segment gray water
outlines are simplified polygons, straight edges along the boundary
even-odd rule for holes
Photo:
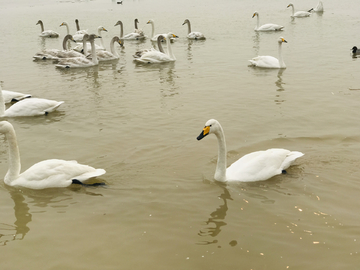
[[[96,180],[107,182],[107,187],[90,188],[74,186],[67,188],[36,190],[9,187],[0,181],[0,257],[2,269],[309,269],[356,269],[360,265],[359,195],[360,157],[359,106],[360,98],[359,59],[351,57],[350,47],[359,45],[360,22],[354,1],[324,1],[325,12],[308,18],[291,20],[287,2],[259,0],[194,1],[124,0],[122,5],[103,0],[85,1],[16,1],[2,0],[0,12],[1,33],[0,42],[0,80],[3,89],[30,93],[36,97],[65,101],[58,111],[43,117],[9,119],[17,133],[23,170],[44,159],[62,158],[105,169],[107,173]],[[150,36],[151,28],[146,22],[153,18],[157,34],[171,31],[180,37],[172,46],[176,59],[175,63],[156,65],[135,65],[132,55],[136,50],[151,47],[150,41],[125,41],[125,48],[116,47],[121,59],[92,68],[75,70],[57,70],[52,62],[32,61],[32,55],[44,48],[60,48],[66,29],[58,26],[65,20],[70,24],[70,31],[75,31],[74,19],[79,19],[81,28],[94,32],[100,24],[106,28],[103,38],[108,50],[110,39],[120,32],[115,22],[122,19],[125,33],[132,33],[134,18],[139,18],[139,26]],[[280,175],[263,182],[219,184],[213,180],[217,157],[216,136],[209,136],[200,141],[196,140],[206,121],[214,117],[223,125],[227,143],[229,165],[248,152],[277,147],[304,152],[305,156],[298,159],[285,175]],[[248,60],[258,55],[278,56],[277,39],[281,34],[289,42],[282,45],[286,70],[268,70],[250,67]],[[256,19],[250,18],[256,9],[260,15],[260,24],[271,22],[286,26],[281,33],[254,33]],[[208,38],[204,41],[190,41],[186,39],[187,27],[181,25],[186,18],[191,19],[193,31],[202,31]],[[0,136],[0,175],[6,175],[8,158],[6,141]],[[61,33],[58,39],[39,38],[40,28],[36,23],[41,18],[46,28]],[[306,10],[316,5],[318,0],[293,1],[296,10]]]

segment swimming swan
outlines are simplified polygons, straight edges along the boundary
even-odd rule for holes
[[[140,58],[135,58],[134,60],[139,62],[146,63],[158,63],[171,62],[176,61],[176,59],[172,51],[171,42],[170,43],[170,38],[177,38],[177,36],[170,32],[165,37],[167,45],[167,48],[168,54],[155,50],[144,53]]]
[[[252,17],[253,19],[256,15],[257,17],[257,26],[255,27],[255,31],[278,31],[283,30],[284,26],[279,25],[270,23],[259,26],[259,15],[257,11],[255,11]]]
[[[146,53],[153,51],[158,51],[155,48],[151,48],[149,49],[145,49],[135,52],[136,53],[132,56],[135,58],[139,58]],[[161,42],[165,39],[163,35],[159,35],[157,39],[157,43],[158,49],[159,52],[164,53],[165,53],[162,46]]]
[[[92,33],[86,41],[90,41],[91,46],[91,50],[92,60],[90,60],[85,57],[81,57],[69,58],[61,59],[55,66],[58,68],[83,68],[98,65],[98,59],[96,56],[96,52],[94,40],[95,38],[99,38],[99,36],[93,34]],[[84,35],[84,41],[86,37]],[[85,40],[84,43],[86,42]]]
[[[224,132],[219,122],[213,118],[207,121],[203,130],[196,140],[200,140],[209,134],[215,134],[218,141],[218,157],[216,171],[214,177],[215,180],[224,182],[229,181],[233,181],[250,182],[266,180],[274,176],[282,173],[298,158],[304,155],[303,153],[295,151],[291,151],[284,149],[269,149],[265,151],[259,151],[250,153],[242,157],[227,168],[226,167],[227,159],[226,157],[227,153]]]
[[[78,52],[73,50],[69,50],[67,45],[69,40],[74,42],[76,42],[75,41],[71,35],[67,35],[64,37],[63,44],[63,50],[55,49],[46,49],[40,52],[37,53],[32,57],[36,60],[58,60],[62,58],[85,57],[84,55]]]
[[[57,102],[59,101],[37,98],[33,98],[25,99],[21,100],[14,104],[5,111],[5,105],[4,98],[2,94],[2,90],[0,85],[0,117],[12,117],[33,116],[46,115],[51,112],[55,111],[64,101]]]
[[[145,37],[144,32],[137,27],[138,19],[135,19],[135,28],[134,32],[128,34],[124,36],[123,35],[123,39],[132,40],[142,40],[146,38],[146,35]]]
[[[103,26],[99,26],[97,29],[98,34],[97,37],[100,38],[101,38],[100,41],[101,45],[94,44],[96,50],[105,50],[105,48],[104,43],[101,34],[102,31],[108,32],[107,31]],[[84,52],[84,43],[80,43],[73,49],[76,51],[81,52],[85,54],[87,53],[86,50]],[[87,45],[90,46],[90,44],[88,41]]]
[[[112,38],[112,39],[110,42],[110,51],[112,52],[101,50],[96,52],[97,57],[100,62],[105,61],[109,61],[119,59],[119,56],[116,50],[115,49],[115,42],[119,44],[122,48],[123,44],[123,41],[118,37],[116,36]],[[92,55],[86,57],[89,59],[92,59]]]
[[[77,163],[77,161],[69,161],[54,159],[45,160],[35,164],[21,174],[21,166],[20,155],[15,131],[11,123],[3,120],[0,124],[0,133],[4,134],[8,143],[9,159],[8,161],[9,167],[4,179],[5,184],[12,186],[18,186],[33,189],[40,189],[70,186],[72,183],[76,183],[84,181],[90,178],[96,177],[104,174],[107,172],[102,169],[96,169],[90,166]]]
[[[311,8],[308,12],[314,11],[315,12],[320,12],[318,13],[324,12],[324,9],[322,1],[321,2],[320,0],[315,8]]]
[[[311,13],[306,11],[298,11],[294,13],[294,6],[291,2],[287,7],[287,8],[291,6],[292,8],[292,13],[291,17],[307,17],[311,15]]]
[[[152,28],[151,41],[156,42],[158,41],[158,37],[161,36],[159,35],[166,36],[166,34],[156,34],[155,36],[155,25],[153,20],[151,18],[147,23],[147,24],[151,24]],[[172,39],[169,41],[173,42],[174,40],[174,38],[170,38]],[[163,39],[162,39],[160,40],[165,40]]]
[[[187,19],[186,18],[182,25],[188,24],[188,33],[187,38],[189,39],[198,40],[202,40],[206,39],[204,35],[200,32],[192,32],[191,29],[191,25],[189,20]]]
[[[43,22],[40,19],[36,24],[36,25],[40,24],[41,28],[41,32],[39,36],[42,37],[55,38],[59,37],[59,34],[56,32],[52,30],[44,30]]]
[[[266,68],[286,68],[286,66],[283,60],[282,54],[282,50],[281,50],[283,41],[284,42],[287,43],[287,41],[282,37],[281,36],[278,40],[278,47],[279,55],[279,59],[276,58],[272,56],[258,56],[249,61],[252,63],[250,64],[257,67]]]

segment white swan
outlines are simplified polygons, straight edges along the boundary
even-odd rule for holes
[[[227,181],[233,181],[250,182],[266,180],[274,176],[282,173],[298,158],[304,155],[303,153],[295,151],[291,151],[284,149],[269,149],[265,151],[261,151],[253,152],[242,157],[227,168],[226,167],[227,160],[226,155],[227,155],[225,137],[223,130],[219,122],[213,118],[207,121],[203,130],[196,140],[200,140],[209,134],[215,134],[218,141],[218,157],[216,170],[214,178],[215,180],[224,182]]]
[[[69,40],[75,42],[75,41],[71,35],[67,35],[64,37],[63,44],[63,50],[53,49],[46,49],[40,52],[37,53],[32,57],[36,60],[58,60],[62,58],[85,57],[84,55],[80,53],[73,50],[69,50],[67,46],[67,44]]]
[[[38,35],[41,37],[55,38],[59,37],[59,34],[56,32],[52,30],[44,30],[43,22],[40,19],[36,24],[36,25],[40,24],[41,28],[41,33]]]
[[[253,19],[256,15],[257,17],[257,26],[255,27],[255,31],[278,31],[283,30],[284,26],[279,25],[270,23],[259,26],[259,15],[257,11],[255,11],[252,17]]]
[[[10,91],[6,90],[2,90],[3,102],[6,103],[16,102],[26,98],[30,98],[32,96],[29,94],[25,94],[18,92]],[[1,90],[1,85],[0,88]]]
[[[94,39],[99,37],[99,36],[92,34],[90,35],[89,36],[88,41],[90,41],[91,46],[91,50],[92,60],[90,60],[85,57],[81,57],[69,58],[61,59],[55,66],[58,68],[80,68],[91,67],[97,65],[98,65],[99,61],[98,62],[97,53],[95,47]],[[85,35],[84,38],[85,40]]]
[[[200,32],[192,32],[191,29],[191,25],[189,20],[187,19],[185,19],[184,23],[182,25],[188,24],[188,33],[187,38],[189,39],[198,40],[202,40],[206,39],[204,35]]]
[[[308,12],[314,11],[315,12],[320,12],[318,13],[324,12],[324,9],[322,1],[321,2],[320,0],[315,8],[311,8]]]
[[[170,32],[165,37],[167,45],[167,54],[156,50],[151,51],[144,53],[141,57],[133,59],[136,61],[143,63],[158,63],[171,62],[176,61],[176,59],[172,51],[171,42],[170,43],[170,38],[177,38],[177,36]]]
[[[116,50],[115,49],[115,45],[114,47],[115,42],[119,44],[122,48],[123,44],[122,40],[118,37],[116,36],[112,38],[112,39],[110,42],[110,51],[112,52],[101,50],[103,51],[97,51],[96,53],[97,57],[100,62],[105,61],[109,61],[119,59],[119,56]],[[92,59],[92,55],[88,55],[87,57],[88,59]]]
[[[311,13],[306,11],[299,11],[295,12],[294,10],[294,6],[291,2],[287,7],[287,8],[291,6],[292,8],[292,13],[291,17],[307,17],[311,15]]]
[[[279,59],[276,58],[272,56],[258,56],[249,61],[252,63],[250,64],[257,67],[266,68],[286,68],[286,66],[283,60],[282,54],[282,50],[281,50],[283,41],[284,42],[287,43],[287,41],[282,37],[281,36],[278,40],[278,47],[279,55]]]
[[[135,52],[136,53],[132,56],[135,58],[139,58],[145,54],[146,53],[153,51],[158,51],[162,53],[164,53],[164,52],[161,42],[165,39],[163,35],[159,35],[157,39],[157,42],[158,50],[154,49],[156,48],[145,49]]]
[[[2,92],[1,85],[0,87],[0,117],[14,117],[33,116],[46,115],[51,112],[55,111],[63,102],[63,101],[58,102],[58,101],[37,98],[23,99],[14,104],[5,111],[5,105],[4,98]]]
[[[85,34],[76,32],[74,33],[76,34],[72,35],[75,41],[77,42],[81,42],[83,39],[83,35]],[[61,28],[61,26],[65,26],[67,30],[67,35],[71,34],[70,33],[70,31],[68,23],[64,21],[60,26]]]
[[[151,24],[152,27],[152,31],[150,40],[154,42],[157,42],[158,41],[158,37],[161,36],[159,35],[166,36],[166,34],[156,34],[155,36],[155,25],[154,20],[150,19],[147,23],[147,24]],[[172,42],[174,41],[174,37],[173,39],[172,37],[170,41]]]
[[[90,166],[77,163],[77,161],[69,161],[54,159],[45,160],[35,164],[21,174],[21,166],[20,155],[15,131],[11,123],[3,120],[0,124],[0,133],[4,134],[8,143],[9,161],[8,159],[9,167],[4,179],[5,184],[12,186],[16,186],[34,189],[40,189],[70,186],[72,183],[76,183],[84,181],[90,178],[96,177],[104,174],[107,172],[102,169],[96,169]]]
[[[97,29],[98,34],[97,36],[98,38],[99,36],[101,45],[94,44],[96,50],[105,50],[105,48],[103,40],[101,33],[103,31],[107,32],[107,31],[103,26],[99,26]],[[84,43],[79,43],[78,45],[74,47],[74,50],[80,52],[87,53],[84,50]],[[89,41],[87,45],[90,46],[90,45]]]
[[[123,35],[123,39],[130,40],[142,40],[146,38],[146,35],[145,37],[144,32],[137,27],[138,19],[135,19],[135,28],[134,32],[128,34],[124,36]]]
[[[75,34],[80,34],[84,35],[85,34],[89,34],[88,31],[89,30],[81,30],[79,24],[79,20],[77,19],[75,19],[75,21],[77,32],[76,30]]]

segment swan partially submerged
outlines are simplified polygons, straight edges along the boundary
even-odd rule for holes
[[[55,49],[46,49],[40,52],[37,53],[32,57],[36,60],[58,60],[62,58],[85,57],[84,55],[78,52],[73,50],[69,50],[68,45],[68,41],[72,41],[75,42],[75,41],[71,35],[67,35],[64,37],[63,44],[63,50]]]
[[[306,11],[299,11],[295,12],[294,6],[291,2],[287,7],[287,8],[292,7],[292,13],[291,17],[294,17],[292,18],[296,17],[298,18],[303,17],[307,17],[311,15],[311,13]]]
[[[205,126],[200,134],[197,138],[198,141],[210,134],[215,134],[218,141],[218,157],[216,169],[214,177],[215,180],[223,182],[230,181],[253,182],[266,180],[274,176],[284,173],[287,168],[291,166],[296,159],[304,155],[303,153],[296,151],[291,151],[284,149],[279,149],[275,148],[262,151],[253,152],[242,157],[227,168],[227,161],[226,154],[227,156],[225,137],[223,130],[219,122],[214,119],[210,119],[205,124]]]
[[[2,92],[1,85],[0,87],[0,117],[20,117],[35,116],[46,115],[54,111],[63,103],[63,101],[57,102],[59,101],[37,98],[23,99],[14,104],[5,111],[5,103],[4,98]]]
[[[9,156],[8,163],[8,170],[4,178],[4,183],[10,186],[23,187],[33,189],[40,189],[61,187],[65,187],[69,186],[73,183],[78,184],[88,179],[102,175],[107,172],[103,169],[96,169],[90,166],[79,164],[76,160],[69,161],[54,159],[44,160],[33,165],[21,174],[21,165],[20,154],[15,131],[11,123],[4,121],[0,121],[0,133],[4,134],[8,145]]]
[[[94,38],[100,38],[99,36],[92,34],[88,36],[88,40],[86,41],[89,41],[91,46],[91,50],[92,60],[90,60],[85,57],[81,57],[69,58],[61,59],[55,66],[58,68],[80,68],[91,67],[97,65],[98,65],[99,62],[97,57],[94,40],[96,39]],[[85,40],[85,35],[84,38]]]
[[[206,39],[203,33],[199,32],[197,32],[191,31],[191,25],[189,19],[185,19],[185,20],[182,25],[183,25],[187,24],[188,26],[188,33],[187,37],[188,39],[197,40],[202,40]]]
[[[282,43],[287,43],[287,41],[282,37],[281,36],[278,40],[278,47],[279,55],[279,59],[276,58],[272,56],[258,56],[248,61],[250,61],[251,65],[258,67],[265,68],[286,68],[286,66],[283,60],[281,47],[282,49]]]
[[[41,20],[37,20],[39,21],[35,24],[37,25],[39,24],[41,28],[41,33],[39,35],[40,37],[55,38],[59,37],[59,34],[56,32],[52,30],[44,30],[44,26],[42,21]]]
[[[324,12],[324,9],[322,1],[321,2],[320,0],[315,8],[311,8],[308,12],[314,11],[315,12],[320,12],[318,13]]]
[[[259,15],[257,11],[255,11],[252,17],[253,19],[256,15],[257,19],[257,26],[255,27],[255,31],[279,31],[283,30],[284,26],[279,25],[271,23],[265,24],[261,26],[259,24]]]
[[[18,92],[6,90],[2,90],[3,102],[6,103],[17,102],[21,100],[26,98],[30,98],[31,96],[30,94],[26,94]],[[0,88],[1,90],[1,85]]]
[[[135,61],[143,63],[150,63],[148,64],[155,63],[161,63],[177,61],[172,51],[171,42],[170,43],[170,38],[177,38],[177,36],[170,32],[165,37],[167,45],[167,53],[162,52],[155,50],[144,53],[141,57],[133,59],[135,60]]]

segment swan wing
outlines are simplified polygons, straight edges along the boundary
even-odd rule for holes
[[[256,31],[279,31],[283,30],[284,26],[279,25],[270,23],[266,24],[265,24],[256,29]]]
[[[37,53],[32,57],[36,60],[56,60],[58,59],[57,54],[62,50],[54,49],[47,49]]]
[[[23,99],[31,97],[31,95],[29,94],[25,94],[18,92],[10,91],[6,90],[2,90],[2,92],[3,98],[5,103],[9,103],[15,101],[19,101]]]
[[[259,67],[268,68],[280,68],[280,64],[278,59],[274,57],[270,56],[258,56],[250,60],[251,65]]]
[[[38,35],[41,37],[45,37],[54,38],[59,37],[59,34],[56,32],[52,30],[46,30],[42,32]]]
[[[130,33],[122,37],[122,39],[133,40],[145,39],[147,37],[138,33]]]
[[[66,187],[72,184],[72,180],[74,179],[82,181],[105,174],[107,172],[102,169],[96,169],[90,166],[77,163],[77,161],[68,161],[56,159],[50,159],[35,164],[27,170],[21,174],[18,178],[11,183],[11,185],[16,186],[21,186],[34,189],[41,189],[55,187]]]
[[[289,167],[297,158],[303,155],[301,152],[292,152],[288,150],[284,149],[269,149],[265,151],[259,151],[248,154],[244,156],[229,166],[226,171],[226,179],[229,181],[237,181],[250,182],[266,180],[274,176],[282,173],[282,171]]]
[[[306,11],[297,11],[297,13],[296,11],[292,17],[307,17],[311,15],[311,13]]]
[[[44,115],[53,111],[57,109],[63,102],[63,101],[57,102],[59,101],[44,99],[36,98],[33,98],[29,99],[24,99],[16,103],[6,110],[4,116],[7,117],[31,116],[33,116]]]
[[[193,32],[189,33],[187,37],[190,39],[194,39],[197,40],[202,39],[206,39],[204,35],[205,34],[203,34],[200,32]]]
[[[143,54],[140,58],[137,58],[134,60],[140,62],[145,63],[160,63],[174,61],[174,60],[170,58],[167,54],[154,50],[155,51],[150,51]]]
[[[76,57],[72,58],[65,58],[60,60],[55,66],[55,67],[60,68],[77,68],[90,67],[95,65],[93,61],[90,60],[85,57]]]

